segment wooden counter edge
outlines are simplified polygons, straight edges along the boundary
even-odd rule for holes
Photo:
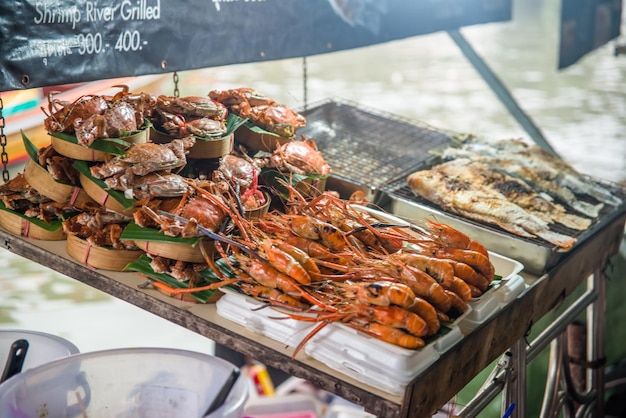
[[[484,369],[502,354],[517,340],[524,337],[531,326],[553,309],[557,307],[588,277],[607,263],[609,258],[618,252],[624,233],[625,214],[611,222],[604,229],[577,248],[565,259],[535,283],[521,298],[517,299],[496,315],[464,338],[462,342],[441,356],[439,360],[417,378],[406,390],[400,417],[430,417]]]

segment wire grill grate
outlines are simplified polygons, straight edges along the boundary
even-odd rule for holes
[[[359,106],[344,100],[332,99],[301,112],[307,118],[307,126],[299,129],[298,133],[314,139],[318,147],[331,167],[333,174],[377,189],[407,173],[414,167],[421,165],[433,157],[428,151],[444,147],[451,142],[451,135],[423,124]]]

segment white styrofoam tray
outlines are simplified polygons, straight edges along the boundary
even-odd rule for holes
[[[457,344],[472,329],[496,313],[504,305],[517,297],[523,289],[519,287],[518,274],[524,268],[519,262],[490,252],[490,258],[495,268],[496,275],[501,276],[501,280],[494,282],[487,292],[470,303],[467,311],[451,323],[442,325],[442,329],[439,334],[428,341],[425,347],[417,350],[405,349],[373,337],[341,323],[332,323],[319,330],[304,347],[304,353],[349,376],[356,380],[396,395],[402,394],[406,386],[420,373],[435,362],[442,354]],[[290,318],[280,309],[269,307],[262,302],[225,288],[225,295],[216,302],[217,314],[243,326],[252,332],[263,335],[295,348],[312,331],[317,324]],[[385,213],[367,208],[366,211],[373,215],[394,223],[406,222]]]

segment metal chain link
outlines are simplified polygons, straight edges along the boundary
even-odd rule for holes
[[[0,95],[0,145],[2,150],[0,155],[3,168],[2,172],[2,176],[5,183],[9,181],[10,175],[8,168],[8,154],[6,150],[7,144],[7,138],[4,131],[5,125],[5,120],[3,112],[4,106],[3,101]]]
[[[179,97],[180,96],[179,85],[179,77],[177,72],[174,72],[173,74],[174,88],[174,95],[175,97]]]
[[[303,94],[304,108],[303,106],[304,111],[306,111],[308,106],[308,90],[307,81],[308,83],[307,76],[307,65],[306,56],[304,56],[303,59],[302,63],[303,69]]]

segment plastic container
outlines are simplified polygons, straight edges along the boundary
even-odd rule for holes
[[[10,350],[11,346],[16,340],[23,339],[27,340],[29,344],[22,368],[22,372],[30,369],[55,360],[79,353],[78,349],[74,344],[67,340],[57,336],[41,332],[25,330],[0,330],[0,368],[5,366]]]
[[[202,417],[236,368],[231,363],[210,355],[185,350],[158,348],[125,348],[79,354],[42,365],[17,375],[0,385],[0,416],[4,418],[66,417],[132,418],[141,417],[152,417],[185,418]],[[221,406],[206,417],[240,418],[249,394],[245,378],[240,375]]]
[[[505,307],[508,304],[521,295],[526,289],[526,285],[523,279],[519,274],[523,269],[523,265],[519,262],[504,256],[490,252],[490,259],[494,265],[496,273],[502,278],[478,298],[474,299],[469,303],[472,311],[457,323],[464,336],[468,334]]]

